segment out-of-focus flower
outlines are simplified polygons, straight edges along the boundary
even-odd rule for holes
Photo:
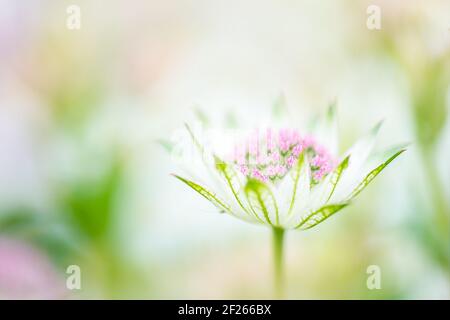
[[[191,127],[186,126],[193,146],[202,162],[198,169],[188,177],[175,174],[174,176],[192,188],[216,206],[220,211],[251,222],[260,223],[282,229],[308,229],[317,225],[348,205],[385,167],[405,150],[405,145],[396,146],[379,153],[372,152],[381,123],[377,124],[371,131],[341,156],[337,155],[335,114],[334,108],[330,108],[326,119],[320,127],[327,133],[318,135],[313,132],[302,135],[297,129],[257,130],[233,146],[232,155],[225,160],[204,146]]]
[[[65,284],[52,265],[40,252],[21,242],[7,238],[0,238],[0,299],[61,299],[66,297]]]

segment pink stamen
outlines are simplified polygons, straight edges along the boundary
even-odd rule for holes
[[[276,167],[271,165],[271,167],[270,165],[267,169],[267,172],[268,176],[272,178],[273,177],[277,175],[277,171]]]
[[[249,174],[249,170],[247,166],[245,165],[241,165],[240,168],[240,170],[242,174],[247,176]]]
[[[278,163],[280,160],[280,155],[278,151],[276,151],[271,154],[271,159],[273,163]]]
[[[266,182],[267,181],[267,177],[262,174],[258,169],[254,169],[252,173],[253,178],[262,182]]]
[[[293,155],[291,155],[287,160],[287,165],[290,169],[293,166],[296,160],[296,157]]]
[[[241,173],[248,178],[252,178],[263,182],[267,182],[269,178],[274,182],[278,179],[282,178],[296,165],[301,154],[304,152],[310,160],[310,167],[312,175],[312,183],[317,183],[333,170],[337,162],[325,147],[317,143],[314,137],[310,135],[301,137],[298,131],[290,129],[281,129],[277,132],[271,129],[267,129],[261,140],[257,130],[251,135],[245,144],[237,144],[234,149],[234,163],[238,166]]]
[[[294,147],[292,152],[295,157],[298,157],[302,151],[303,150],[303,146],[299,143]]]
[[[267,150],[270,152],[274,150],[275,146],[273,138],[273,133],[271,128],[267,129],[266,134],[267,146]]]

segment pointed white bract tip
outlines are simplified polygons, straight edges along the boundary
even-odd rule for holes
[[[333,119],[336,115],[337,105],[337,100],[335,99],[333,99],[330,103],[327,110],[327,114],[329,119]]]
[[[412,142],[406,142],[402,143],[398,145],[399,147],[400,148],[405,150],[413,144]]]
[[[384,117],[383,119],[379,120],[373,128],[372,131],[373,134],[377,134],[383,125],[385,121]]]

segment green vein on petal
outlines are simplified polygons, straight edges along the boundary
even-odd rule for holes
[[[173,176],[183,182],[201,195],[209,201],[214,205],[221,211],[226,211],[224,212],[232,213],[231,208],[220,199],[212,192],[208,190],[204,187],[194,182],[175,174],[172,174]]]
[[[201,143],[199,141],[195,135],[189,124],[185,123],[185,126],[195,146],[198,150],[202,162],[207,171],[211,174],[212,179],[216,179],[215,178],[213,174],[214,169],[208,161],[211,160],[212,162],[212,158],[210,158],[211,154],[208,154],[208,157],[205,159],[206,156],[205,149]]]
[[[191,137],[191,138],[195,145],[199,150],[202,155],[203,155],[204,149],[203,147],[200,143],[195,136],[195,135],[190,127],[186,122],[185,125],[185,126],[188,132]]]
[[[351,193],[348,197],[347,200],[348,201],[352,199],[358,195],[379,173],[391,162],[402,153],[407,150],[406,149],[402,149],[398,151],[384,162],[371,171],[366,176]]]
[[[325,220],[348,205],[348,201],[343,203],[326,205],[315,211],[309,214],[301,220],[301,222],[294,227],[295,229],[306,230],[311,228],[317,225]]]
[[[294,181],[292,193],[292,197],[290,203],[288,211],[288,215],[290,215],[294,206],[297,192],[298,185],[299,179],[300,181],[301,172],[305,162],[305,157],[303,152],[302,152],[298,160],[297,165],[295,169],[294,176]]]
[[[261,210],[267,222],[271,225],[279,225],[279,218],[278,209],[275,198],[268,186],[261,182],[257,180],[253,179],[249,179],[245,187],[245,192],[250,205],[255,211],[255,207]],[[267,204],[272,204],[273,208],[275,211],[275,224],[271,221]]]
[[[227,183],[227,184],[231,191],[239,206],[249,215],[253,214],[261,223],[265,223],[257,214],[257,213],[252,210],[251,211],[245,206],[243,201],[239,195],[240,190],[242,189],[239,181],[236,174],[235,170],[224,162],[219,158],[215,156],[216,167],[218,171],[222,173]]]
[[[350,155],[344,159],[332,173],[330,178],[331,190],[326,201],[327,202],[329,201],[332,196],[341,177],[343,172],[348,166]]]

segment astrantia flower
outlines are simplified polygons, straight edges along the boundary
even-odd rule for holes
[[[221,211],[244,220],[273,227],[275,238],[275,255],[281,257],[281,247],[284,230],[289,229],[305,230],[316,226],[348,205],[385,167],[405,150],[403,146],[390,148],[380,153],[372,152],[380,124],[378,124],[344,154],[337,154],[336,133],[331,131],[331,135],[314,134],[316,132],[302,132],[300,128],[261,128],[252,132],[246,137],[240,137],[230,145],[223,143],[223,148],[229,148],[220,155],[201,142],[207,140],[187,125],[186,130],[196,154],[198,169],[188,177],[175,174],[174,176],[189,186],[217,207]],[[335,128],[334,112],[331,108],[325,120],[329,128]],[[280,269],[277,261],[275,269]]]

